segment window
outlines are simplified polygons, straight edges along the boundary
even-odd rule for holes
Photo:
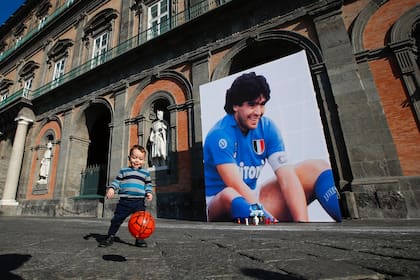
[[[91,66],[93,67],[99,65],[105,61],[105,54],[107,50],[108,46],[109,37],[108,32],[105,32],[98,36],[94,39],[94,44],[92,56],[92,61]]]
[[[168,0],[162,0],[149,7],[148,14],[149,21],[148,24],[148,31],[149,29],[148,35],[149,39],[153,38],[169,30],[170,26],[169,25],[169,9]]]
[[[86,27],[84,30],[85,35],[82,39],[91,44],[92,48],[90,67],[94,67],[105,62],[107,59],[106,55],[108,50],[111,46],[111,40],[113,27],[115,24],[115,20],[118,16],[118,13],[115,9],[107,9],[103,10],[94,16],[90,21],[86,23]]]
[[[60,80],[60,77],[64,75],[65,58],[63,58],[59,60],[55,63],[53,78],[53,81],[52,86],[54,87],[58,85]]]
[[[4,103],[2,102],[5,101],[7,98],[9,93],[8,89],[2,89],[4,90],[0,90],[0,103]]]
[[[27,98],[32,87],[33,78],[32,77],[30,78],[26,80],[25,79],[23,93],[23,97]]]
[[[40,18],[38,26],[38,30],[43,29],[41,28],[45,25],[47,18],[47,16],[43,16],[45,17]]]
[[[13,34],[15,39],[15,46],[18,47],[22,42],[23,37],[24,33],[24,31],[26,28],[26,26],[22,23],[21,22],[16,28]]]
[[[59,80],[64,74],[65,64],[67,56],[68,58],[69,53],[69,49],[73,44],[72,40],[68,39],[62,39],[57,41],[47,53],[48,59],[48,64],[50,64],[54,63],[54,70],[52,78],[53,84],[52,82],[52,87],[53,87],[57,86],[60,81]]]
[[[17,36],[19,37],[16,37],[15,45],[18,46],[19,46],[22,40],[22,36]]]
[[[51,1],[49,0],[43,0],[41,1],[37,1],[39,2],[36,8],[35,16],[39,19],[38,26],[38,30],[42,29],[45,25],[48,17],[49,11],[52,6]]]
[[[216,1],[218,5],[222,5],[228,2],[228,0],[216,0]]]
[[[6,100],[9,94],[9,88],[12,84],[13,86],[13,81],[12,81],[8,79],[4,79],[0,80],[0,105],[4,103]]]
[[[33,81],[35,76],[35,72],[38,67],[39,69],[39,64],[34,61],[29,61],[18,71],[19,77],[20,75],[19,81],[23,81],[23,92],[22,96],[26,98],[27,98],[29,94],[32,87]]]

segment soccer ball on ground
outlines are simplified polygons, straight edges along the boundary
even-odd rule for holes
[[[151,236],[155,229],[155,221],[152,215],[147,211],[139,211],[132,214],[128,222],[128,228],[131,235],[137,239],[145,239]]]

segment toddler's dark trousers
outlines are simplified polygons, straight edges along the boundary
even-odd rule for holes
[[[111,224],[108,231],[108,235],[115,235],[126,218],[133,213],[139,211],[144,211],[145,209],[145,202],[144,198],[120,198],[115,211],[114,216],[111,221]]]

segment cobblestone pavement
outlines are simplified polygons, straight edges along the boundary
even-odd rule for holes
[[[127,228],[127,224],[123,224],[118,234],[119,241],[109,248],[98,248],[98,242],[105,236],[110,220],[89,218],[4,217],[0,217],[0,279],[180,279],[361,279],[420,279],[420,220],[402,220],[382,221],[346,220],[341,223],[285,223],[273,225],[248,226],[231,223],[212,223],[157,219],[156,231],[147,241],[149,246],[145,248],[135,247]]]

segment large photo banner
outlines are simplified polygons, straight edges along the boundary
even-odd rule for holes
[[[200,92],[207,216],[208,221],[232,221],[245,223],[302,222],[341,222],[341,214],[335,185],[319,111],[305,52],[301,51],[291,55],[200,86]]]

